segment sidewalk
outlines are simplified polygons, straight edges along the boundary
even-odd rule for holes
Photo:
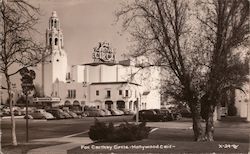
[[[59,142],[64,143],[58,145],[45,147],[41,148],[33,149],[28,152],[28,154],[67,154],[67,150],[84,145],[92,143],[92,139],[91,141],[88,137],[73,137],[80,134],[83,134],[81,133],[77,133],[79,134],[75,134],[63,137],[57,138],[51,138],[43,139],[31,140],[34,142],[39,142],[43,143],[50,142]]]
[[[79,133],[66,136],[58,138],[50,138],[42,139],[32,140],[32,142],[40,142],[42,145],[42,143],[51,142],[59,142],[63,143],[58,145],[45,147],[29,150],[28,154],[67,154],[67,151],[71,149],[73,149],[82,145],[86,145],[94,142],[88,137],[76,137],[81,134],[88,133],[86,132],[81,132],[83,133]],[[155,122],[151,122],[146,124],[148,125],[146,126],[160,128],[164,128],[171,127],[172,124],[167,124],[162,122],[160,123]],[[178,125],[177,127],[175,126],[173,127],[172,125],[172,128],[181,129],[182,125]],[[187,126],[188,128],[189,126],[189,122]]]
[[[75,148],[68,150],[68,154],[93,153],[246,153],[250,152],[250,141],[249,143],[250,133],[249,124],[239,125],[238,130],[234,127],[229,128],[226,124],[223,123],[223,128],[220,123],[217,123],[217,128],[215,131],[215,142],[197,142],[193,141],[193,136],[192,123],[186,122],[181,123],[177,123],[167,122],[168,123],[160,122],[155,123],[151,122],[146,124],[149,126],[158,127],[155,131],[151,132],[148,138],[142,140],[117,143],[118,142],[99,142],[92,144],[83,146],[79,146]]]
[[[58,138],[52,138],[33,140],[35,142],[39,142],[43,143],[50,142],[59,142],[63,143],[59,145],[45,147],[41,148],[33,149],[28,152],[28,154],[67,154],[67,150],[74,149],[78,147],[92,143],[93,143],[93,141],[87,137],[77,137],[81,134],[88,133],[86,132],[82,132],[80,133],[74,134]],[[158,140],[163,137],[166,136],[166,129],[175,130],[172,134],[179,135],[183,135],[182,132],[184,131],[177,131],[180,130],[184,130],[188,131],[190,136],[187,136],[188,139],[192,140],[192,122],[178,122],[174,121],[172,122],[149,122],[148,121],[147,126],[151,127],[158,128],[151,136],[151,139]],[[215,125],[218,128],[225,128],[224,132],[222,133],[226,133],[226,129],[229,129],[231,130],[227,133],[230,135],[231,131],[232,128],[236,128],[248,130],[250,127],[250,123],[232,123],[216,122]],[[219,134],[218,139],[220,140],[221,136]],[[236,134],[235,135],[241,138],[243,138]],[[181,138],[183,137],[179,137],[177,138]],[[227,137],[227,134],[222,135],[226,135]],[[242,131],[245,132],[247,131]]]

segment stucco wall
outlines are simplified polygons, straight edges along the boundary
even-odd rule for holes
[[[100,75],[101,81],[99,82],[112,82],[116,81],[117,73],[117,71],[116,66],[101,65],[99,66],[101,70]]]

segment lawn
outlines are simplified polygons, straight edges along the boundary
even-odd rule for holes
[[[3,154],[25,154],[30,150],[43,147],[51,146],[60,144],[64,144],[62,143],[57,143],[53,142],[49,143],[49,142],[45,144],[37,143],[20,143],[16,146],[10,145],[6,145],[2,146],[2,150]]]

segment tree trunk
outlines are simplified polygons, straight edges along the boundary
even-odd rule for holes
[[[193,115],[192,120],[193,118],[193,128],[194,136],[194,140],[200,142],[198,141],[203,141],[204,137],[203,139],[203,131],[201,123],[201,119],[199,115]]]
[[[206,141],[214,141],[214,121],[213,119],[215,107],[212,105],[210,107],[209,105],[208,116],[206,120],[206,128],[205,137]]]
[[[203,133],[203,129],[201,123],[201,117],[200,113],[199,108],[197,105],[193,105],[193,104],[189,107],[191,108],[192,116],[193,124],[194,140],[199,142],[204,140]]]
[[[10,107],[11,119],[11,128],[12,144],[15,146],[17,146],[16,129],[15,120],[13,109],[12,98],[13,100],[13,93],[11,91],[11,84],[10,79],[8,75],[6,75],[7,86],[8,88],[7,87],[8,93],[9,103]]]

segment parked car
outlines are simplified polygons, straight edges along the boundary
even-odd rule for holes
[[[99,109],[90,109],[92,110],[88,110],[84,112],[86,115],[86,116],[91,117],[101,117],[105,116],[105,112]]]
[[[159,114],[163,116],[161,116],[161,121],[170,121],[175,120],[175,116],[174,115],[170,110],[166,109],[161,109]]]
[[[74,118],[66,111],[61,110],[63,109],[59,109],[60,111],[65,117],[67,119]]]
[[[13,111],[15,116],[21,116],[22,114],[20,110],[16,109],[14,110]]]
[[[170,114],[165,111],[161,111],[160,109],[151,109],[149,110],[140,110],[139,113],[139,121],[152,121],[156,122],[157,121],[168,121],[171,117],[168,115]],[[135,120],[136,118],[136,114],[133,118]]]
[[[124,112],[123,114],[120,110],[114,109],[112,109],[110,110],[111,114],[116,116],[124,114]]]
[[[181,117],[191,118],[192,116],[190,109],[187,105],[179,105],[177,106],[168,108],[170,109],[172,113],[181,115]]]
[[[49,113],[42,109],[38,109],[36,110],[32,113],[29,114],[34,118],[32,119],[55,119],[55,117],[50,113]]]
[[[138,114],[139,116],[139,121],[159,121],[158,118],[158,117],[157,113],[153,110],[140,110]],[[135,114],[134,119],[136,119],[136,115]]]
[[[6,106],[4,108],[3,106],[2,113],[3,111],[3,116],[10,116],[10,108]]]
[[[70,111],[75,113],[76,114],[77,114],[78,117],[86,117],[86,114],[83,112],[85,111],[83,111],[78,108],[70,108],[69,112]]]
[[[119,109],[122,110],[124,113],[124,115],[134,115],[136,113],[132,111],[133,110],[122,108],[124,109]]]
[[[28,112],[29,114],[35,111],[37,109],[34,107],[28,107]],[[26,107],[22,107],[24,108],[20,108],[20,109],[22,115],[26,115]]]
[[[105,114],[105,116],[111,116],[112,115],[110,111],[107,109],[101,109]]]
[[[158,117],[158,121],[169,121],[174,120],[174,116],[173,115],[169,110],[163,109],[153,109],[153,111],[155,111],[157,113]]]
[[[21,110],[21,108],[17,106],[13,106],[13,111],[15,116],[21,116],[22,115]]]
[[[46,112],[48,112],[52,114],[56,119],[65,119],[65,117],[66,119],[65,114],[63,114],[63,112],[59,109],[54,108],[56,109],[51,108],[53,109],[47,109]]]
[[[121,110],[117,109],[117,111],[121,114],[119,115],[124,115],[124,112]]]
[[[25,115],[24,118],[25,120],[27,116],[29,120],[30,119],[34,119],[31,115],[28,114],[28,116]]]
[[[78,118],[79,116],[75,113],[71,111],[66,111],[70,116],[74,118]]]

